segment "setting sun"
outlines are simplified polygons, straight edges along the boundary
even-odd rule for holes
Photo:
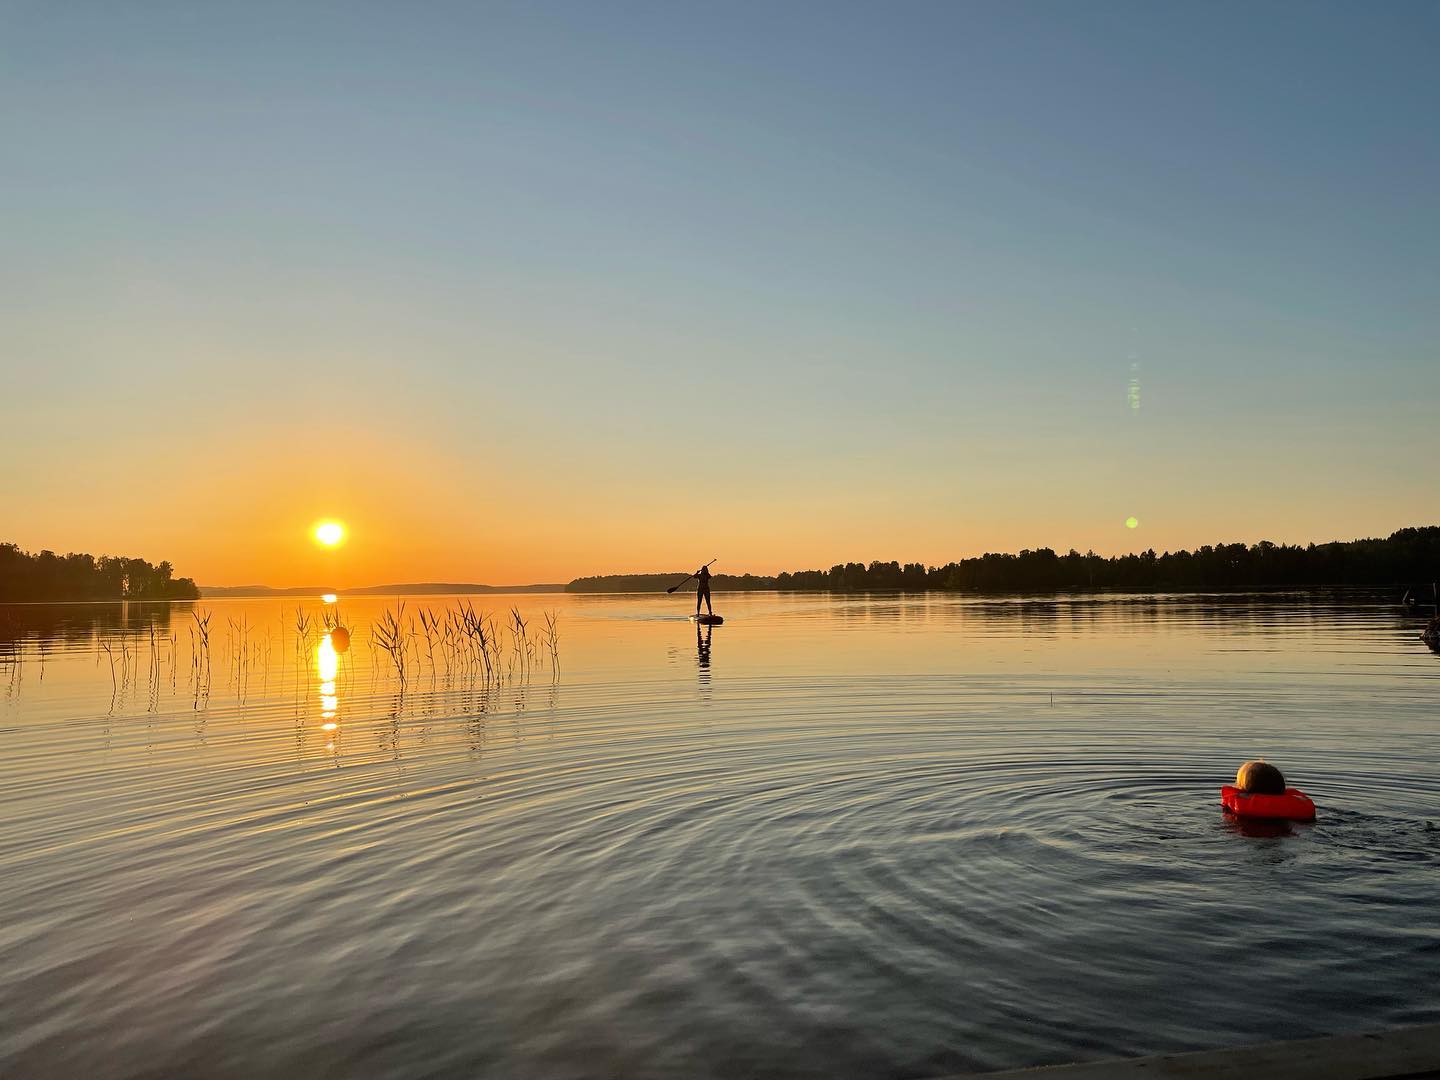
[[[332,521],[325,521],[315,526],[313,534],[316,542],[322,546],[332,548],[341,544],[347,532],[341,523]]]

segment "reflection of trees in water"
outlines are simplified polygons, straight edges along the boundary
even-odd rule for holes
[[[1211,636],[1242,635],[1284,628],[1303,630],[1326,627],[1354,617],[1358,607],[1390,607],[1394,598],[1390,593],[1371,589],[1349,588],[1239,593],[1079,593],[1050,596],[958,596],[942,594],[861,594],[849,596],[825,609],[825,618],[851,630],[879,628],[926,630],[965,628],[982,634],[1015,635],[1045,639],[1113,633],[1146,634],[1179,628]]]
[[[96,665],[108,669],[111,690],[110,709],[115,709],[144,687],[147,712],[158,708],[162,690],[167,682],[172,690],[178,685],[178,642],[173,627],[177,614],[190,614],[192,604],[122,602],[72,604],[0,605],[0,664],[16,672],[33,663],[43,680],[47,659],[60,654],[93,651]],[[17,693],[20,679],[18,673],[9,680]]]
[[[175,614],[187,615],[193,606],[190,602],[174,603],[119,602],[115,603],[54,604],[0,604],[0,652],[28,642],[71,645],[87,645],[99,636],[126,633],[139,637],[148,637],[152,629],[161,635],[168,636]]]

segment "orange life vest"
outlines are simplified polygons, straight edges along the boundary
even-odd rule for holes
[[[1247,793],[1231,785],[1222,786],[1222,804],[1227,812],[1246,817],[1303,821],[1315,820],[1316,813],[1313,801],[1297,788],[1289,788],[1281,795]]]

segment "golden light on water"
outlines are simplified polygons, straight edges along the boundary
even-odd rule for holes
[[[331,641],[331,636],[327,632],[316,646],[316,658],[317,672],[322,683],[334,683],[338,672],[339,658]]]
[[[332,643],[331,635],[326,633],[316,646],[316,670],[319,677],[319,694],[322,720],[327,721],[321,727],[326,730],[333,730],[334,725],[330,723],[338,711],[338,695],[336,683],[339,667],[339,656]]]
[[[328,520],[319,523],[314,527],[313,534],[315,541],[323,547],[332,548],[339,546],[345,540],[346,532],[344,525],[338,521]]]

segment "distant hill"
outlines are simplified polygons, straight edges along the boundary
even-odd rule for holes
[[[346,597],[402,595],[464,595],[502,593],[553,593],[565,591],[565,584],[540,584],[499,586],[471,583],[410,583],[380,585],[340,590],[332,586],[315,586],[278,588],[262,585],[222,586],[199,586],[201,597],[211,599],[307,596],[314,597],[335,592]]]

